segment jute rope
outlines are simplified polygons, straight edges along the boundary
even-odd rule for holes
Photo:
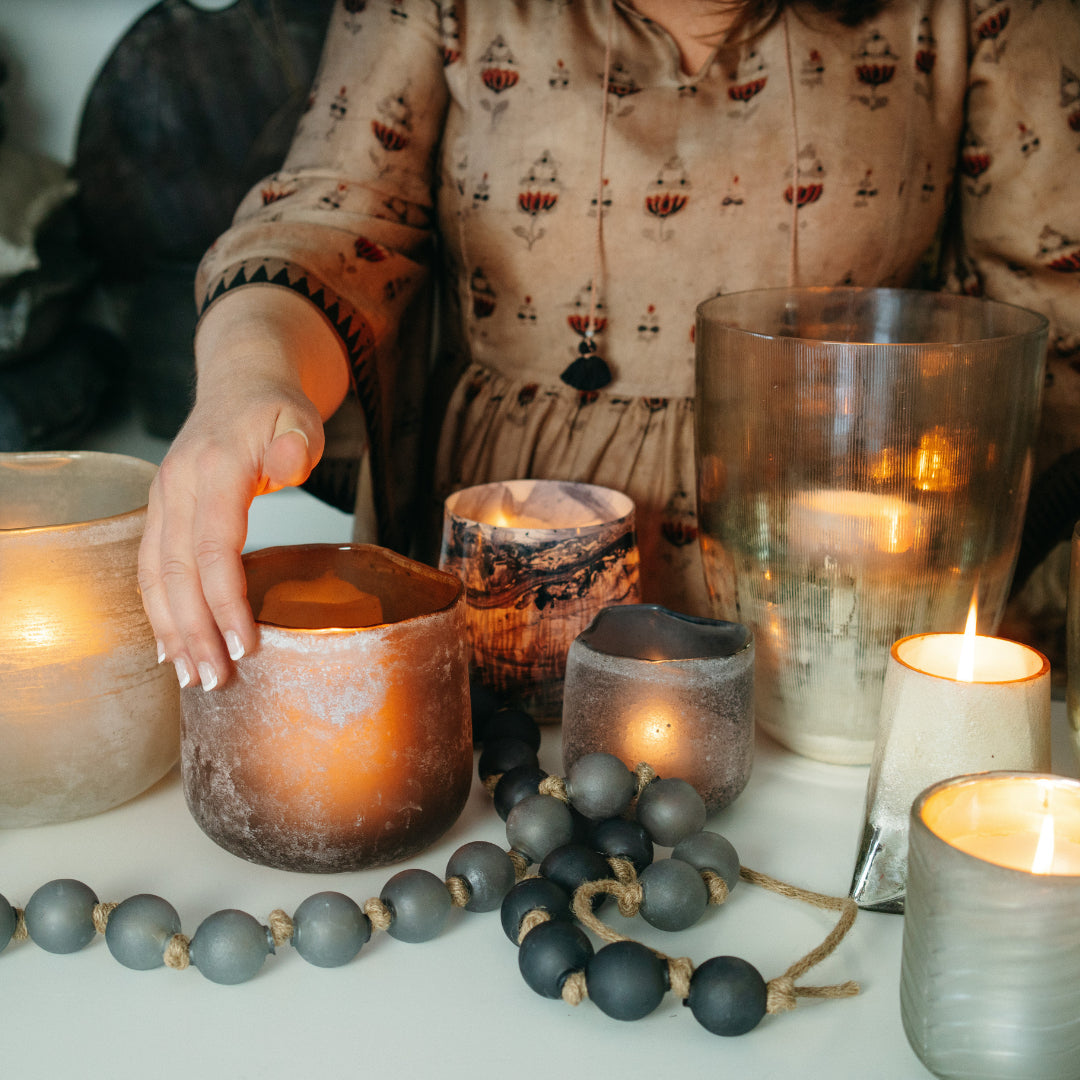
[[[742,879],[789,898],[799,900],[821,909],[840,912],[838,922],[823,941],[793,964],[782,974],[767,983],[767,1013],[773,1014],[795,1009],[798,997],[839,998],[857,995],[861,989],[856,981],[822,986],[797,986],[796,980],[833,953],[854,923],[858,908],[850,898],[825,895],[797,887],[743,866],[739,871]],[[614,896],[622,916],[631,917],[639,912],[644,890],[631,864],[625,860],[610,859],[614,877],[585,883],[574,892],[573,908],[576,918],[601,939],[610,943],[633,940],[603,923],[593,911],[592,901],[598,894]],[[671,990],[682,999],[687,998],[694,965],[685,957],[672,958],[656,950],[651,950],[667,964]],[[569,1004],[578,1004],[587,996],[584,974],[579,972],[569,977],[563,985],[562,998]],[[702,875],[708,889],[710,904],[722,904],[728,896],[728,887],[720,876],[705,870]]]

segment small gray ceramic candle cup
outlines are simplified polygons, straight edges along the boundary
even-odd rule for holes
[[[952,778],[927,788],[912,805],[900,992],[903,1027],[916,1056],[938,1077],[961,1080],[1066,1080],[1080,1076],[1080,781],[1045,774],[990,772]]]
[[[563,763],[565,772],[583,755],[600,751],[619,757],[630,769],[645,761],[662,777],[684,779],[698,790],[710,811],[728,805],[746,785],[752,764],[754,729],[753,693],[754,643],[750,630],[741,624],[682,615],[656,605],[627,605],[605,608],[571,644],[567,658],[563,708]]]

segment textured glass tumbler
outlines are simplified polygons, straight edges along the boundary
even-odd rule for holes
[[[147,495],[157,467],[148,462],[112,453],[0,453],[0,826],[16,827],[72,820],[104,811],[139,794],[167,773],[179,756],[180,693],[170,666],[158,666],[154,635],[142,608],[137,585],[137,555],[145,518]]]
[[[977,591],[981,633],[992,633],[1001,616],[1015,562],[1032,469],[1031,449],[1040,407],[1047,323],[1040,315],[1007,304],[911,290],[820,288],[764,290],[716,297],[698,308],[696,417],[699,535],[714,616],[750,625],[757,643],[757,721],[768,733],[798,753],[833,763],[867,763],[871,757],[887,658],[893,641],[919,631],[962,629],[973,594]]]
[[[1077,1080],[1080,1076],[1080,782],[1059,777],[995,772],[954,778],[930,787],[915,801],[911,813],[908,894],[904,918],[900,997],[903,1026],[914,1052],[934,1075],[952,1080]]]
[[[630,605],[605,608],[569,647],[563,704],[563,766],[565,774],[581,756],[595,752],[612,753],[632,769],[640,762],[648,763],[661,777],[684,779],[696,788],[710,811],[726,806],[740,794],[749,779],[753,754],[753,638],[746,626],[679,614],[657,605]]]
[[[1077,757],[1080,761],[1080,522],[1072,533],[1070,572],[1068,588],[1066,633],[1067,639],[1067,685],[1066,696],[1069,727]]]
[[[283,869],[313,872],[350,871],[399,861],[429,846],[456,821],[470,790],[473,754],[461,582],[455,578],[381,548],[364,545],[302,545],[253,551],[244,557],[249,599],[259,619],[257,648],[239,661],[231,681],[208,694],[195,686],[183,691],[182,774],[187,804],[200,827],[220,846],[251,861]],[[283,615],[309,615],[307,622],[291,618],[265,622],[274,587],[310,594],[335,590],[354,598],[344,605],[370,625],[332,624],[344,611],[332,611],[322,620],[315,605],[279,607]]]
[[[477,679],[503,699],[533,712],[540,721],[557,721],[560,717],[566,656],[572,641],[604,606],[639,601],[639,562],[632,500],[624,494],[598,485],[546,480],[510,480],[471,487],[452,494],[445,502],[440,568],[461,578],[466,589],[466,616],[472,668]]]

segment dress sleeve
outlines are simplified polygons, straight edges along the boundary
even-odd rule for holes
[[[433,246],[433,184],[435,158],[448,101],[440,36],[440,11],[435,0],[403,3],[392,0],[338,0],[332,12],[320,65],[305,109],[282,168],[256,186],[243,200],[230,227],[204,256],[195,282],[200,314],[231,289],[260,283],[289,288],[313,302],[334,327],[345,346],[354,387],[365,417],[380,541],[391,544],[401,539],[386,531],[399,524],[403,507],[390,475],[390,446],[409,398],[421,395],[423,373],[402,342],[415,322],[411,314],[421,300]]]
[[[1070,0],[1045,0],[1038,4],[970,2],[971,55],[966,124],[960,162],[959,191],[962,250],[960,284],[967,289],[1042,312],[1050,321],[1048,373],[1038,467],[1045,470],[1058,456],[1080,445],[1080,375],[1072,365],[1080,361],[1080,8]]]
[[[1080,513],[1080,7],[1068,0],[1043,0],[1039,3],[969,0],[971,52],[966,124],[959,169],[960,255],[951,285],[1039,311],[1049,319],[1048,360],[1033,481],[1004,633],[1037,645],[1051,657],[1055,670],[1064,655],[1065,584],[1068,574],[1068,537]]]

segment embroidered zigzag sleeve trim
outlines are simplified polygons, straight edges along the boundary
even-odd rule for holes
[[[360,402],[368,429],[377,518],[381,535],[390,529],[386,470],[384,464],[383,444],[384,428],[380,405],[379,378],[374,356],[375,339],[370,323],[356,308],[333,291],[307,269],[287,260],[260,258],[233,264],[211,281],[199,306],[199,318],[225,293],[247,285],[266,284],[287,288],[311,301],[327,318],[345,347],[352,387]]]

